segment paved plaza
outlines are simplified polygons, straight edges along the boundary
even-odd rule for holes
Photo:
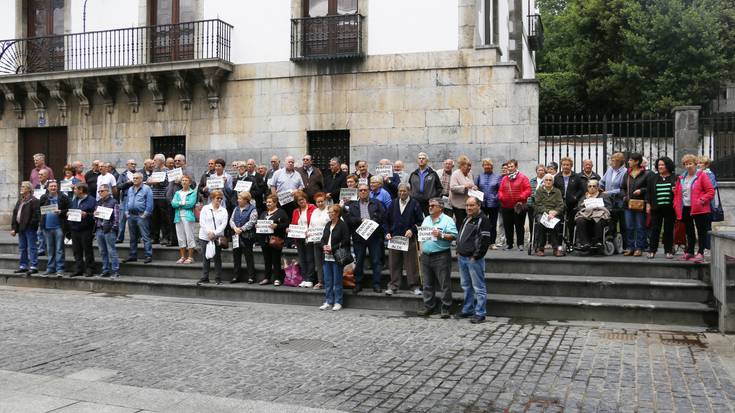
[[[64,291],[9,288],[0,288],[0,412],[254,411],[319,411],[384,412],[589,411],[731,412],[735,410],[732,337],[691,331],[678,333],[629,329],[606,325],[533,324],[519,320],[493,319],[480,326],[462,321],[420,318],[406,314],[347,309],[338,313],[308,307],[135,296],[115,296]]]

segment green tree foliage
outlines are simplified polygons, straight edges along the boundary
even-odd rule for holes
[[[539,4],[545,28],[545,47],[537,56],[539,77],[541,88],[541,113],[554,113],[583,110],[591,112],[666,111],[677,105],[707,105],[715,95],[721,82],[735,79],[735,2],[731,0],[540,0]]]

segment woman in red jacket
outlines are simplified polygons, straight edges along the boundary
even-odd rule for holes
[[[296,247],[298,253],[299,263],[302,273],[303,281],[299,287],[312,288],[316,279],[314,250],[311,245],[306,243],[306,239],[299,239],[295,239]],[[312,204],[308,203],[306,195],[303,191],[296,191],[293,196],[294,200],[298,207],[293,211],[291,225],[300,225],[308,228],[311,221],[312,214],[316,207]]]
[[[523,251],[524,233],[524,226],[527,208],[527,201],[531,194],[530,181],[526,176],[517,170],[518,162],[514,159],[507,161],[507,168],[508,174],[503,177],[499,186],[498,192],[498,196],[501,206],[501,211],[508,250],[512,250],[514,243],[513,233],[515,228],[518,249]]]
[[[706,243],[707,231],[710,218],[710,202],[716,195],[711,181],[705,172],[698,170],[696,165],[697,157],[688,153],[682,159],[682,163],[686,170],[677,180],[674,192],[674,207],[677,219],[685,222],[687,243],[685,254],[681,259],[698,262],[704,262],[703,254]],[[698,240],[698,253],[694,255],[694,245]]]

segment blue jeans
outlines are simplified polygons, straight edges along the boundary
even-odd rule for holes
[[[28,229],[18,233],[20,261],[19,268],[22,269],[29,269],[29,260],[30,262],[30,269],[37,269],[38,265],[37,244],[37,229]]]
[[[65,263],[64,233],[61,227],[54,229],[48,229],[44,230],[44,234],[47,247],[47,272],[51,273],[55,272],[58,273],[64,271]]]
[[[639,250],[644,250],[644,246],[646,236],[645,221],[646,214],[643,211],[639,212],[626,209],[624,211],[627,248],[632,251]]]
[[[120,206],[119,223],[118,228],[117,241],[123,242],[125,235],[125,231],[127,220],[126,214],[127,210],[127,203],[124,199]]]
[[[46,242],[45,235],[43,231],[39,225],[39,228],[37,232],[37,239],[38,251],[47,251],[47,247]]]
[[[110,272],[115,273],[119,273],[119,261],[115,243],[117,235],[117,233],[111,230],[110,232],[104,233],[102,229],[97,229],[96,236],[101,256],[102,266],[102,274]]]
[[[353,244],[355,255],[356,266],[354,271],[356,286],[361,286],[364,272],[364,261],[366,257],[366,252],[369,252],[372,267],[373,277],[372,283],[374,288],[380,288],[381,284],[383,249],[383,237],[374,234],[367,240],[361,240]]]
[[[130,249],[129,258],[137,259],[137,247],[138,239],[142,237],[144,248],[145,258],[152,258],[152,245],[150,237],[150,223],[148,218],[142,218],[137,215],[130,215],[128,218],[128,222],[130,234]]]
[[[487,290],[484,276],[485,272],[485,260],[483,259],[473,261],[470,257],[458,256],[458,260],[461,284],[464,294],[464,299],[462,313],[467,314],[473,314],[478,317],[484,317],[486,313]]]
[[[325,302],[331,305],[338,303],[341,305],[343,301],[343,269],[334,262],[330,261],[325,261],[323,265],[325,297]]]

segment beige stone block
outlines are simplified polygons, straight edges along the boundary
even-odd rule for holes
[[[355,89],[360,90],[366,89],[369,90],[374,90],[384,88],[388,85],[387,72],[378,72],[376,73],[366,73],[360,74],[356,76],[355,85]]]
[[[390,129],[389,134],[389,143],[397,145],[415,145],[428,144],[428,139],[426,135],[426,129],[423,127],[403,127]]]
[[[349,129],[349,113],[328,113],[318,114],[314,113],[307,115],[307,130],[326,130],[345,129]]]
[[[457,126],[451,127],[426,127],[426,135],[429,145],[437,144],[441,144],[458,143],[458,139],[460,136],[461,128]]]
[[[351,113],[349,122],[350,128],[361,129],[374,129],[389,128],[393,127],[393,113],[369,112],[362,112],[360,113]]]
[[[418,110],[416,111],[402,111],[394,113],[394,126],[397,128],[409,128],[416,127],[418,128],[426,126],[426,112],[422,110]]]
[[[277,153],[276,148],[306,148],[306,131],[295,131],[293,132],[278,132],[272,134],[272,145],[274,149],[273,153]],[[297,151],[293,152],[286,152],[294,155],[292,156],[299,156],[295,154],[301,153],[301,151]]]
[[[430,88],[410,88],[405,90],[405,109],[410,110],[426,110],[439,109],[444,107],[444,102],[445,94],[443,88],[432,87]]]
[[[508,101],[507,88],[496,85],[479,85],[481,86],[471,87],[469,90],[470,99],[469,103],[469,107],[474,108],[483,108],[508,107]]]
[[[502,107],[498,108],[493,108],[493,120],[494,124],[499,125],[515,125],[520,123],[520,116],[518,108],[514,107]]]
[[[388,144],[389,133],[390,129],[384,128],[375,128],[371,129],[350,129],[350,145],[360,145],[369,146],[384,145]]]
[[[469,71],[465,69],[440,69],[435,71],[435,84],[438,86],[454,86],[465,85],[469,83]]]
[[[386,77],[387,87],[392,88],[404,88],[410,85],[409,78],[409,72],[403,71],[398,72],[387,72]]]
[[[488,109],[460,109],[460,121],[462,126],[487,125],[493,125],[492,110]]]
[[[493,66],[492,71],[491,83],[497,84],[508,83],[514,83],[516,79],[516,65],[511,65],[505,64],[503,65],[499,65]]]
[[[445,110],[432,110],[426,111],[426,127],[445,126],[459,126],[459,109],[447,109]]]
[[[467,86],[448,86],[442,88],[444,92],[445,96],[445,102],[444,107],[449,108],[466,108],[470,107],[470,95],[469,90]]]
[[[357,75],[353,74],[342,74],[338,75],[330,75],[331,83],[331,90],[352,90],[356,88],[356,79]]]
[[[413,89],[418,89],[434,87],[436,86],[436,71],[430,70],[420,70],[416,71],[406,72],[407,79],[409,87]]]
[[[282,116],[270,116],[268,123],[268,131],[273,132],[284,132],[305,130],[308,123],[308,118],[304,115],[286,115]]]

